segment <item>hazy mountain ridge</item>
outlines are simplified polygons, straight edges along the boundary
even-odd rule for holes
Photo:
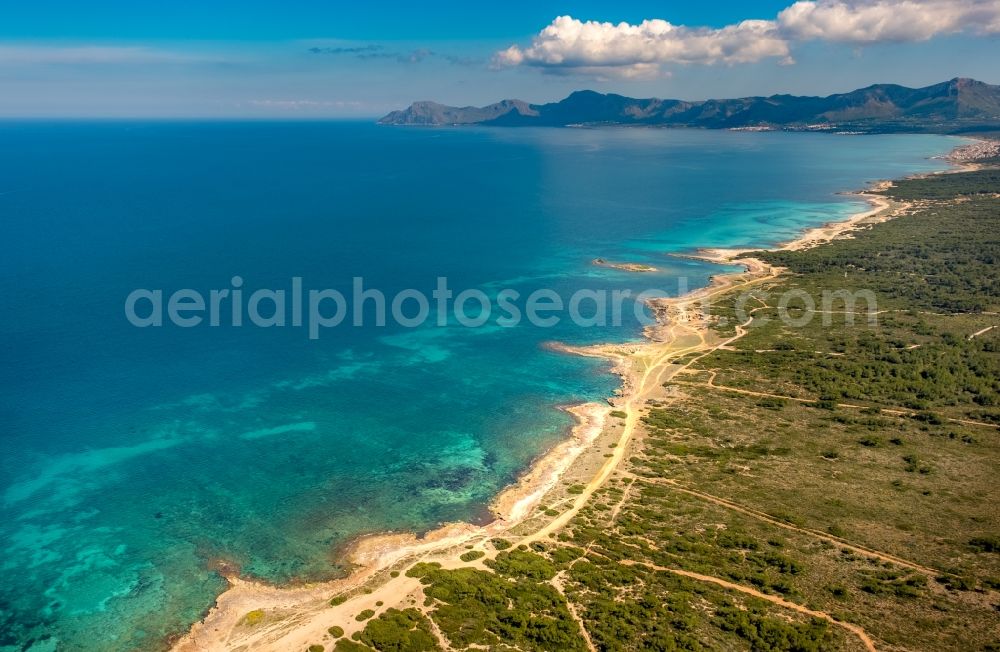
[[[483,107],[451,107],[431,102],[416,102],[405,110],[392,112],[379,120],[380,124],[407,125],[573,126],[606,124],[722,128],[846,129],[864,131],[919,131],[952,132],[978,128],[1000,128],[1000,87],[965,78],[956,79],[916,89],[893,84],[878,84],[846,93],[822,97],[779,95],[696,101],[651,98],[641,99],[586,90],[575,92],[559,102],[537,105],[517,100],[506,100]]]

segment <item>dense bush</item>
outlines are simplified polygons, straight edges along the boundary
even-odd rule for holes
[[[391,608],[367,624],[360,636],[361,642],[381,652],[432,652],[440,649],[431,629],[430,623],[417,609],[411,608],[400,610]]]

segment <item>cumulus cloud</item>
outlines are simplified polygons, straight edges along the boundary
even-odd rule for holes
[[[570,16],[560,16],[534,38],[529,47],[523,49],[515,45],[496,54],[495,62],[498,66],[530,65],[554,69],[616,72],[624,76],[647,76],[656,72],[662,63],[697,64],[728,64],[752,62],[771,57],[786,59],[790,56],[787,42],[778,35],[772,21],[750,20],[718,29],[683,27],[658,19],[646,20],[639,24],[581,21]]]
[[[672,24],[665,20],[653,19],[637,24],[584,21],[568,16],[560,16],[533,38],[529,46],[514,45],[495,54],[493,60],[495,67],[534,66],[551,72],[644,77],[659,75],[664,64],[689,65],[744,64],[770,59],[783,63],[793,63],[791,48],[795,41],[820,40],[858,44],[925,40],[938,35],[965,32],[982,35],[1000,34],[1000,0],[803,0],[790,5],[773,20],[747,20],[720,28],[698,28]]]
[[[884,42],[923,41],[942,34],[951,34],[966,31],[979,34],[1000,34],[1000,3],[995,0],[879,0],[874,2],[816,1],[798,1],[778,14],[777,23],[782,33],[791,39],[819,39],[860,44]]]

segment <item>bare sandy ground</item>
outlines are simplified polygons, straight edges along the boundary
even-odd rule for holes
[[[604,358],[622,379],[622,387],[607,405],[592,403],[566,408],[578,420],[570,437],[540,458],[515,485],[501,493],[491,506],[496,519],[483,527],[462,523],[450,524],[419,538],[407,532],[363,537],[348,550],[347,559],[357,569],[345,579],[296,587],[274,587],[233,577],[210,613],[172,646],[174,652],[259,650],[274,651],[303,650],[316,642],[329,647],[333,638],[326,631],[335,624],[343,628],[347,636],[365,626],[354,617],[367,608],[378,613],[388,608],[423,607],[420,581],[406,576],[405,570],[420,561],[437,561],[445,567],[481,566],[482,560],[462,562],[458,556],[472,549],[484,552],[487,559],[497,553],[489,540],[501,536],[517,544],[545,539],[566,525],[619,467],[639,424],[640,410],[647,401],[662,394],[662,385],[698,358],[741,337],[748,322],[737,327],[736,336],[723,340],[709,327],[703,304],[735,289],[747,288],[776,277],[782,271],[756,259],[741,258],[748,250],[713,249],[699,252],[698,256],[714,262],[743,265],[744,272],[717,275],[708,286],[682,296],[650,301],[658,323],[646,329],[646,342],[580,347],[556,347],[565,352]],[[879,195],[862,194],[873,206],[843,222],[828,224],[805,232],[801,237],[780,246],[786,249],[808,248],[844,236],[865,225],[890,218],[906,208]],[[569,474],[586,479],[582,493],[567,494],[561,481]],[[562,507],[557,516],[547,517],[539,506],[558,504]],[[624,420],[607,418],[612,409],[625,414]],[[333,607],[329,601],[337,595],[345,601]]]

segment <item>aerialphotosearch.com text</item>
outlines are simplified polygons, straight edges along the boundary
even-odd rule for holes
[[[659,289],[634,292],[629,289],[578,289],[567,296],[547,287],[524,293],[511,287],[490,293],[475,288],[453,291],[446,277],[437,277],[434,289],[428,292],[411,288],[392,293],[365,286],[363,277],[353,277],[349,293],[330,288],[305,289],[302,277],[292,277],[287,288],[245,288],[242,276],[232,276],[228,287],[203,291],[187,288],[166,292],[162,289],[136,288],[125,297],[124,312],[129,323],[140,328],[160,328],[168,325],[181,328],[214,327],[303,328],[311,340],[319,339],[324,330],[339,327],[385,326],[390,322],[406,328],[457,325],[473,328],[491,324],[509,328],[525,324],[548,329],[567,319],[579,327],[623,326],[631,310],[635,322],[645,326],[656,322],[647,302],[686,293],[688,279],[679,276],[674,293]],[[876,315],[875,295],[870,290],[823,291],[818,308],[814,297],[797,290],[785,292],[774,302],[780,319],[793,326],[802,326],[818,312],[827,318],[834,303],[841,303],[854,314],[868,314],[870,319]],[[736,312],[741,312],[746,302],[736,298]],[[709,305],[701,301],[701,309],[708,315]],[[864,302],[864,310],[857,310],[858,302]]]

